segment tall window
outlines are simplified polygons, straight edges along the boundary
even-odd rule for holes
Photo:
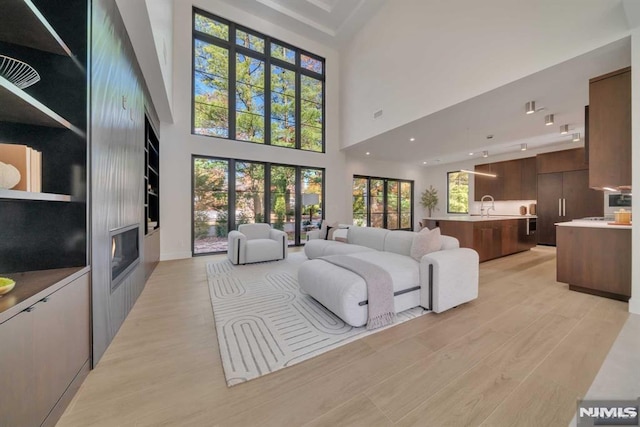
[[[453,171],[455,172],[447,172],[447,179],[448,184],[447,193],[447,213],[468,213],[469,199],[469,177],[467,172]]]
[[[353,225],[375,227],[379,228],[411,230],[413,226],[413,181],[385,178],[354,176],[353,183]]]
[[[211,136],[318,152],[324,152],[324,94],[325,66],[323,58],[304,51],[198,9],[193,10],[193,58],[193,134]]]
[[[193,255],[227,251],[227,237],[229,230],[237,229],[237,225],[249,223],[269,223],[274,228],[287,232],[290,245],[303,244],[306,239],[307,232],[318,228],[323,217],[324,173],[323,169],[230,159],[193,156]]]

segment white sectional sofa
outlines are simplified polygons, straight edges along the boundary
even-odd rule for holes
[[[367,287],[362,276],[318,258],[325,256],[343,254],[373,263],[387,271],[392,278],[394,291],[394,304],[396,313],[419,306],[439,313],[477,298],[478,294],[479,268],[478,254],[474,250],[460,247],[457,239],[443,235],[441,250],[425,255],[418,262],[410,256],[412,243],[416,233],[407,231],[392,231],[384,229],[353,226],[348,229],[346,243],[329,240],[311,239],[305,244],[305,254],[309,259],[300,268],[298,278],[301,289],[310,295],[350,325],[357,327],[367,324]]]

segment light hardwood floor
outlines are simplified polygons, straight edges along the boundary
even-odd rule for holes
[[[565,285],[555,281],[555,253],[553,248],[537,248],[531,251],[480,264],[480,295],[477,300],[441,314],[427,315],[372,335],[305,362],[229,389],[225,384],[206,281],[205,264],[213,258],[204,257],[160,263],[141,296],[97,368],[91,372],[57,426],[389,426],[566,426],[575,414],[576,399],[585,394],[628,316],[626,303],[569,291]]]

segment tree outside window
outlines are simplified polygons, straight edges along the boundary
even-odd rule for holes
[[[467,172],[454,171],[447,174],[448,179],[447,204],[447,213],[468,213],[469,209],[469,176]]]

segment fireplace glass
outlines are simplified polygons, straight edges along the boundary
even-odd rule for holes
[[[111,291],[115,290],[118,286],[129,273],[134,270],[139,261],[139,229],[138,225],[134,225],[114,230],[111,233]]]

